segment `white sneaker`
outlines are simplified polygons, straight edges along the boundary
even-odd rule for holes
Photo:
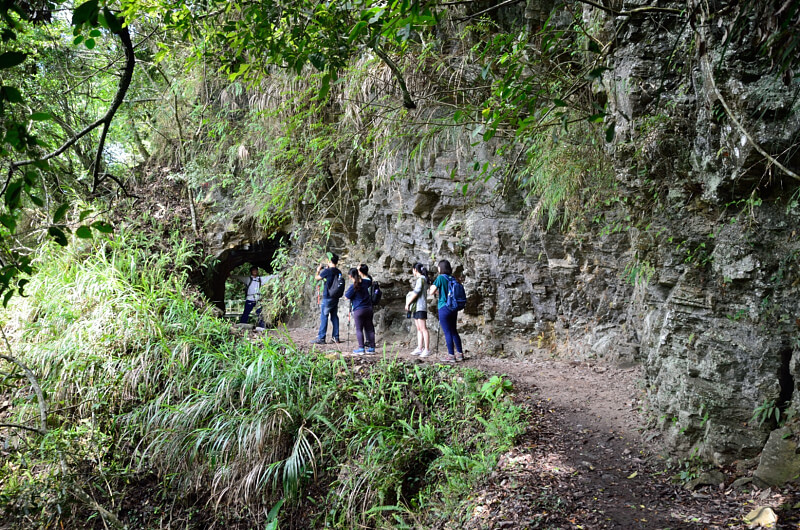
[[[410,355],[416,356],[421,354],[423,350],[421,348],[417,348],[411,352]]]
[[[428,357],[430,355],[430,351],[427,349],[425,349],[420,352],[419,357],[422,358]]]

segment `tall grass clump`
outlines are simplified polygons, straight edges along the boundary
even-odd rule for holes
[[[188,529],[230,519],[261,527],[281,509],[285,519],[303,517],[309,526],[372,527],[418,524],[442,514],[464,513],[461,499],[492,466],[523,428],[522,411],[507,399],[508,386],[494,384],[498,391],[487,391],[485,377],[477,372],[407,365],[387,358],[358,373],[347,362],[301,352],[288,337],[272,336],[253,342],[233,333],[230,325],[214,317],[188,280],[188,272],[199,257],[189,245],[176,238],[169,253],[153,252],[146,238],[121,232],[112,239],[76,245],[63,253],[40,255],[40,272],[32,279],[26,299],[19,299],[3,318],[16,356],[35,373],[48,401],[47,433],[26,433],[0,463],[0,505],[22,526],[72,526],[99,512],[105,520],[139,521],[141,529],[164,525],[156,513],[175,513],[175,506],[200,511],[185,519]],[[13,398],[12,417],[17,424],[34,425],[37,406],[26,383],[19,377],[0,390]],[[119,499],[147,495],[147,503],[126,503]],[[159,510],[143,511],[144,504],[160,505]]]

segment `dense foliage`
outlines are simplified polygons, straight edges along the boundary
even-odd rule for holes
[[[489,470],[522,429],[522,411],[506,399],[507,383],[498,378],[487,380],[479,373],[410,366],[387,358],[358,372],[344,362],[302,352],[286,337],[277,336],[255,343],[236,335],[200,301],[187,284],[188,266],[196,254],[186,242],[175,238],[172,253],[157,253],[145,239],[121,232],[114,239],[73,245],[68,252],[42,252],[40,272],[28,287],[29,297],[15,301],[13,316],[3,322],[17,348],[14,354],[20,364],[3,364],[3,393],[13,400],[3,408],[1,423],[18,433],[4,451],[0,467],[0,502],[9,519],[19,525],[72,526],[97,510],[110,525],[115,519],[102,511],[104,505],[133,528],[157,527],[168,498],[175,498],[177,519],[200,509],[190,527],[204,527],[209,517],[263,523],[271,507],[282,503],[283,513],[342,526],[434,517],[437,512],[456,518],[463,494]],[[47,402],[41,404],[20,366],[33,370]],[[46,424],[39,428],[39,408],[46,407]],[[309,495],[318,501],[315,507],[304,502]],[[100,500],[99,504],[85,503],[87,497]],[[152,507],[143,509],[142,495]]]

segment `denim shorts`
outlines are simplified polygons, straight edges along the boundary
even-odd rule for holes
[[[427,311],[418,311],[413,313],[413,319],[418,320],[426,320],[427,318]]]

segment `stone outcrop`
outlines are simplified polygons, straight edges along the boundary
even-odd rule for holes
[[[402,308],[414,261],[434,265],[440,259],[449,259],[464,282],[470,300],[459,322],[468,352],[481,355],[522,355],[543,347],[573,359],[599,358],[622,363],[643,363],[652,419],[669,448],[687,453],[696,448],[701,456],[720,464],[759,453],[775,425],[752,423],[753,410],[771,401],[780,409],[800,408],[800,284],[800,212],[796,183],[771,165],[757,152],[754,142],[773,153],[796,152],[800,140],[799,81],[763,74],[770,62],[748,43],[723,44],[722,23],[698,37],[681,17],[648,15],[632,20],[619,31],[603,77],[594,84],[595,95],[608,103],[608,121],[616,124],[615,141],[608,151],[614,162],[615,190],[598,218],[579,220],[570,232],[546,231],[529,219],[536,201],[517,189],[506,190],[501,178],[470,180],[473,161],[494,162],[490,145],[472,145],[467,137],[456,148],[433,150],[407,178],[378,178],[400,170],[400,160],[380,160],[380,167],[361,167],[358,188],[368,190],[347,233],[334,234],[345,264],[367,262],[384,289],[384,305],[377,318],[380,333],[402,333],[409,328]],[[599,38],[611,39],[619,21],[609,13],[586,7],[585,16],[595,22]],[[537,2],[529,1],[525,13],[532,27],[542,18]],[[720,104],[720,96],[741,121],[739,128]],[[797,171],[799,156],[782,158]],[[625,1],[629,11],[645,2]]]

